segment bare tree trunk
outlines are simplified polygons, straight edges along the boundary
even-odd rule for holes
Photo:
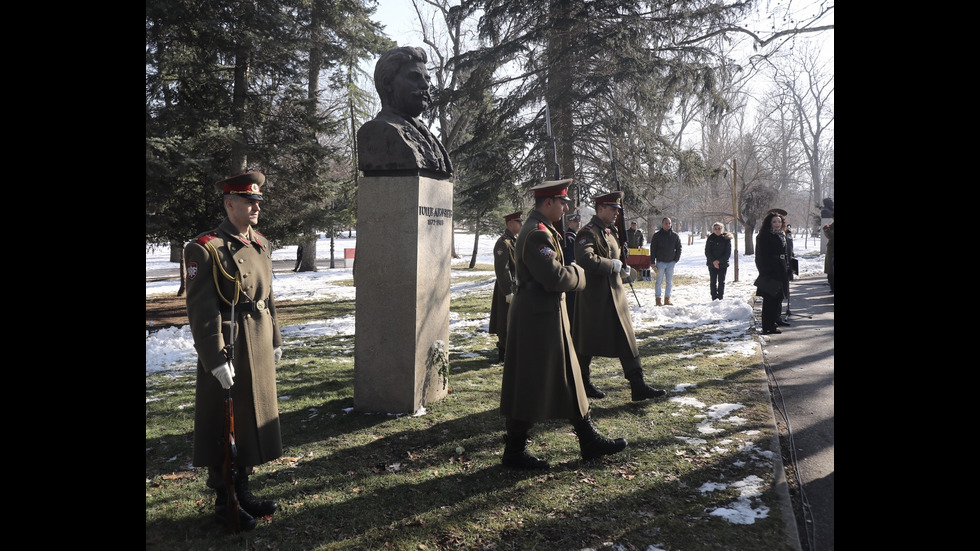
[[[180,273],[180,284],[177,292],[177,296],[183,296],[185,291],[186,275],[186,266],[184,261],[182,244],[173,240],[170,244],[170,262],[179,262],[180,266],[179,275]]]
[[[479,237],[480,235],[478,228],[477,230],[476,228],[475,233],[473,249],[469,266],[470,269],[474,268],[476,261],[477,257]]]
[[[745,255],[754,255],[754,243],[752,238],[754,234],[754,227],[746,226],[744,227],[745,233],[744,232],[745,248]]]

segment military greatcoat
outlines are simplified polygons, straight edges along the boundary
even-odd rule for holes
[[[616,270],[612,259],[621,260],[621,247],[614,224],[605,225],[597,216],[593,216],[590,222],[578,232],[575,247],[576,262],[585,270],[587,281],[586,289],[578,294],[573,323],[573,336],[577,353],[584,356],[621,357],[635,357],[639,355],[623,280],[620,272]]]
[[[507,318],[510,304],[506,301],[506,295],[515,293],[517,288],[515,272],[515,250],[516,236],[512,235],[507,230],[497,241],[493,250],[496,281],[493,291],[489,326],[490,332],[497,335],[499,339],[505,340],[507,332]]]
[[[200,467],[221,465],[223,458],[224,401],[229,395],[210,371],[226,362],[223,350],[231,337],[232,325],[230,302],[235,301],[234,382],[230,392],[234,402],[235,435],[240,465],[258,465],[279,457],[282,451],[277,395],[274,349],[282,344],[272,291],[271,249],[266,238],[251,228],[247,238],[240,237],[234,225],[226,218],[216,230],[201,234],[185,246],[184,253],[187,270],[186,297],[188,317],[198,357],[195,416],[193,465]]]
[[[517,238],[515,255],[518,290],[512,301],[507,336],[501,395],[501,414],[508,418],[532,423],[548,419],[578,420],[588,413],[589,405],[583,384],[580,366],[572,343],[564,293],[585,289],[585,273],[579,265],[564,265],[561,249],[562,235],[543,214],[533,209],[528,215]]]

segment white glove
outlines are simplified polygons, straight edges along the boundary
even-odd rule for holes
[[[505,298],[506,303],[511,303],[512,300],[514,295],[513,293],[506,295]]]
[[[281,346],[274,348],[274,359],[275,363],[279,362],[282,356],[282,348]]]
[[[234,370],[233,365],[229,362],[227,362],[212,370],[211,372],[219,381],[223,389],[227,390],[231,388],[234,383],[233,379],[234,375]]]
[[[622,268],[621,272],[622,276],[628,278],[630,277],[632,272],[632,268],[628,265],[623,265]]]
[[[615,272],[619,272],[623,269],[623,264],[621,260],[617,259],[612,259],[613,264],[614,268],[614,274]]]

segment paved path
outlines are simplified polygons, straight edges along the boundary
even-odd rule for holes
[[[796,279],[791,284],[790,327],[780,327],[782,334],[761,336],[777,427],[780,432],[787,477],[790,481],[791,500],[795,509],[802,551],[834,551],[834,295],[830,291],[825,276],[821,274]]]

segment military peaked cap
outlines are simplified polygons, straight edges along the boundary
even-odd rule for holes
[[[596,196],[593,198],[597,206],[600,205],[616,206],[618,208],[622,209],[622,200],[624,196],[624,191],[615,191],[613,192],[607,193]]]
[[[567,188],[574,179],[550,180],[536,186],[530,188],[535,198],[542,197],[551,197],[560,199],[565,201],[572,202],[571,198],[567,196]]]
[[[228,194],[235,195],[254,200],[263,200],[261,189],[265,182],[265,176],[262,172],[256,171],[250,171],[215,183],[215,187],[224,195]]]

